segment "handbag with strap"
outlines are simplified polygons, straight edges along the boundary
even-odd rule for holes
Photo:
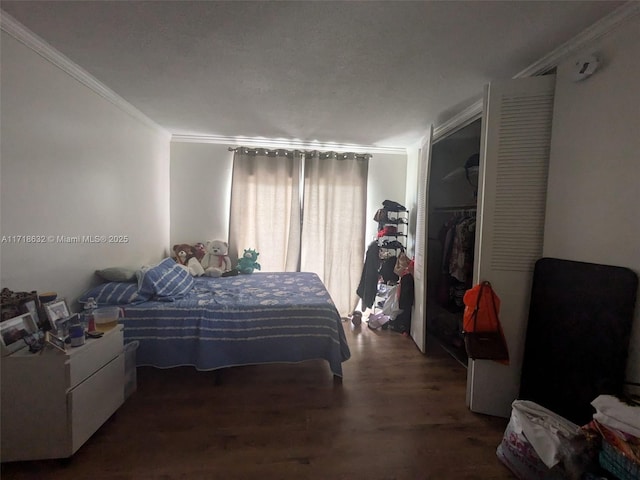
[[[507,346],[498,316],[498,308],[499,300],[488,281],[484,281],[465,293],[465,308],[463,326],[463,330],[465,346],[469,358],[495,360],[508,363],[509,358]],[[471,302],[476,295],[475,305]]]

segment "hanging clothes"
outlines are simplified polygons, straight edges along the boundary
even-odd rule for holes
[[[356,293],[362,300],[363,308],[371,308],[374,303],[377,290],[378,277],[379,259],[379,247],[377,241],[373,241],[366,250],[365,261],[361,277]]]
[[[439,283],[437,289],[437,300],[440,305],[451,311],[462,311],[464,307],[463,295],[472,286],[473,260],[475,241],[475,228],[476,222],[474,213],[462,211],[455,214],[448,218],[442,226],[438,235],[443,248],[442,258],[440,262],[441,268]]]
[[[468,283],[472,274],[474,246],[475,246],[475,218],[469,217],[465,217],[456,223],[454,230],[452,250],[449,260],[449,265],[448,270],[450,275],[460,282],[464,283]]]
[[[397,256],[390,256],[382,261],[379,272],[382,279],[386,284],[393,284],[397,283],[399,279],[398,275],[394,272],[395,266],[397,262]]]

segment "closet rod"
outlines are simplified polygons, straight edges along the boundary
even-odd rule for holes
[[[435,207],[433,211],[444,212],[468,211],[473,211],[477,210],[477,206],[473,205],[471,206],[451,206]]]

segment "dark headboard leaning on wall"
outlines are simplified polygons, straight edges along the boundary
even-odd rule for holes
[[[542,257],[535,266],[521,380],[520,399],[533,401],[580,425],[588,424],[594,412],[590,402],[601,394],[621,395],[623,389],[630,336],[638,285],[638,276],[627,268]]]

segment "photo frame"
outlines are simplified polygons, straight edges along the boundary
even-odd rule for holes
[[[27,345],[23,338],[34,335],[39,330],[30,313],[25,313],[10,319],[6,320],[0,323],[0,344],[2,352],[2,356],[6,356],[19,350]]]
[[[66,318],[70,316],[70,312],[66,302],[64,298],[60,298],[48,303],[44,304],[44,310],[48,320],[49,324],[51,330],[56,331],[58,328],[57,321]]]
[[[30,313],[35,323],[39,330],[46,330],[50,325],[46,318],[42,318],[42,312],[38,301],[36,296],[36,298],[29,298],[22,301],[19,306],[20,313]]]
[[[55,349],[65,352],[66,348],[65,340],[57,336],[50,331],[46,332],[45,343]]]
[[[66,339],[69,334],[69,330],[70,322],[72,316],[62,318],[55,321],[55,326],[52,330],[56,336]]]

